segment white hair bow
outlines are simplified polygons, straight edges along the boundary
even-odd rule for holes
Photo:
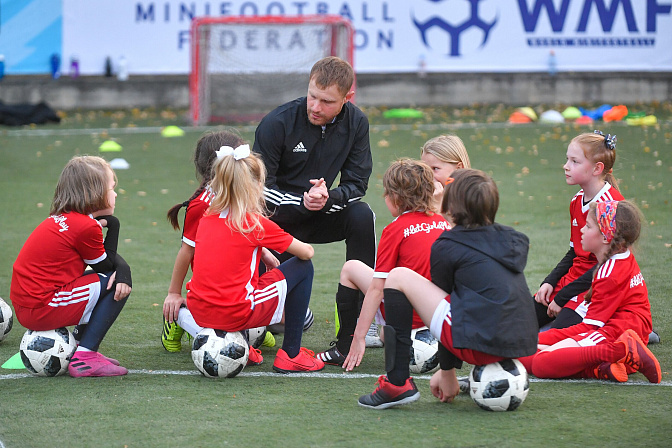
[[[223,146],[218,150],[216,152],[218,160],[226,156],[231,155],[233,156],[235,160],[238,160],[246,158],[250,155],[250,148],[248,144],[244,144],[235,148],[235,149],[229,146]]]

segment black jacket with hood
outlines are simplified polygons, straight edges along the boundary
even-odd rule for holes
[[[527,236],[509,227],[496,224],[470,229],[459,226],[443,233],[431,247],[431,281],[450,294],[452,321],[453,344],[455,348],[465,348],[507,358],[516,358],[534,354],[537,350],[538,328],[533,302],[523,271],[527,261],[529,242]]]

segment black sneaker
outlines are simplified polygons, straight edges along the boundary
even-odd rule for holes
[[[412,378],[408,378],[403,386],[396,386],[389,382],[385,375],[381,375],[378,380],[377,387],[374,392],[368,395],[361,396],[358,401],[359,405],[374,409],[384,409],[413,402],[420,398],[420,394]]]
[[[330,344],[331,348],[323,352],[318,353],[316,357],[325,363],[329,365],[342,366],[346,358],[346,357],[342,355],[336,346],[336,341],[332,341]]]

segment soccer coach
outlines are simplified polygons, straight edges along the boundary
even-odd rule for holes
[[[372,169],[372,158],[369,139],[369,123],[364,113],[349,101],[353,96],[354,71],[349,63],[337,57],[326,57],[315,63],[311,70],[307,95],[279,106],[263,118],[255,132],[254,151],[261,155],[267,170],[264,196],[273,221],[297,239],[310,243],[325,243],[346,240],[346,260],[357,259],[373,268],[375,259],[375,216],[369,205],[361,200],[366,192]],[[338,186],[332,187],[340,173]]]

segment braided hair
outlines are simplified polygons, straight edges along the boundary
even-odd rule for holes
[[[207,133],[198,140],[194,153],[194,163],[196,170],[197,178],[201,178],[201,182],[198,188],[189,199],[181,203],[174,205],[167,213],[167,219],[175,230],[180,230],[178,218],[179,211],[183,207],[188,207],[189,203],[201,194],[212,180],[212,167],[216,158],[216,151],[223,146],[227,146],[236,147],[244,143],[242,137],[232,130],[226,130],[215,132]]]
[[[634,244],[638,240],[641,230],[642,216],[640,211],[635,205],[628,201],[623,200],[618,202],[618,206],[615,215],[615,230],[604,259],[599,262],[593,274],[593,281],[601,266],[614,255],[620,253],[624,252]],[[591,203],[587,219],[594,219],[597,223],[597,218],[596,213],[597,203]],[[592,297],[593,289],[592,285],[583,299],[589,304]]]

